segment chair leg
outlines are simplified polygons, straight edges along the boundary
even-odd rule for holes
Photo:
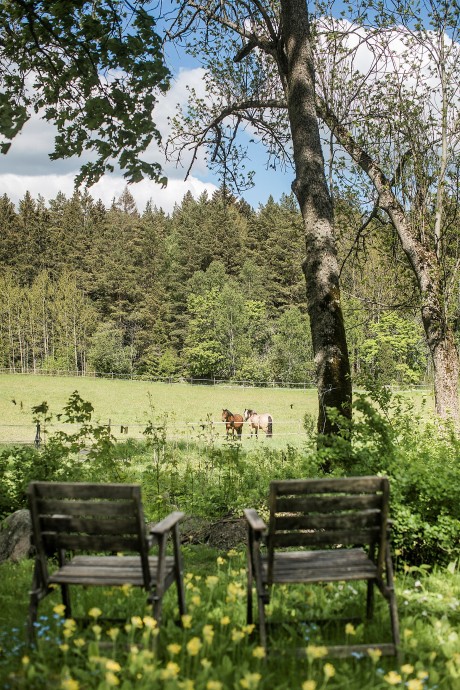
[[[373,580],[368,580],[367,585],[367,593],[366,610],[366,614],[367,620],[371,620],[373,616],[374,608],[374,584],[375,584]]]
[[[29,609],[27,627],[27,635],[28,641],[30,645],[34,644],[36,640],[35,631],[35,624],[37,620],[39,597],[37,591],[32,591],[30,595]]]
[[[259,625],[260,645],[265,649],[267,649],[267,634],[266,627],[265,608],[265,604],[264,600],[262,596],[258,595],[257,597],[258,603]]]
[[[72,616],[71,608],[70,593],[69,585],[65,584],[61,584],[61,594],[63,603],[65,607],[65,612],[66,618],[71,618]]]
[[[246,619],[248,625],[253,623],[253,573],[250,553],[248,550],[247,567],[247,614]]]

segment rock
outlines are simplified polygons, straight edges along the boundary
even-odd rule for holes
[[[16,563],[25,558],[29,558],[33,555],[34,551],[31,541],[31,536],[32,532],[30,514],[28,510],[24,509],[15,512],[3,520],[0,524],[0,563],[9,560]]]
[[[247,531],[245,519],[236,517],[231,513],[218,520],[212,521],[198,517],[188,516],[181,522],[180,526],[181,540],[184,543],[195,544],[207,544],[214,548],[225,551],[246,543],[247,537]]]

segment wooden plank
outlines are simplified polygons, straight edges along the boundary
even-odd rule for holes
[[[269,548],[321,545],[340,545],[369,544],[374,543],[378,538],[380,534],[379,528],[371,528],[365,529],[360,529],[353,532],[340,530],[328,531],[300,532],[278,533],[270,534],[268,538]]]
[[[169,531],[173,528],[175,524],[183,518],[185,514],[179,511],[173,511],[161,521],[153,526],[150,530],[150,534],[164,534]]]
[[[40,498],[48,498],[90,499],[94,498],[117,499],[125,499],[140,498],[140,486],[133,484],[99,484],[95,483],[53,482],[31,482],[31,489]]]
[[[295,497],[280,497],[276,499],[275,512],[317,512],[322,513],[337,510],[358,509],[373,509],[382,507],[382,494],[342,495],[336,495],[322,494],[321,496]]]
[[[377,510],[369,510],[351,513],[311,515],[276,516],[274,527],[275,531],[290,530],[315,529],[353,531],[358,529],[379,526],[381,518],[381,511]]]
[[[115,552],[120,551],[139,551],[143,548],[143,544],[138,537],[126,537],[118,535],[70,535],[54,533],[42,533],[43,541],[47,552],[62,549],[73,551]]]
[[[267,526],[263,520],[261,519],[256,510],[252,509],[245,509],[243,512],[250,526],[254,531],[258,531],[263,532],[267,529]]]
[[[338,493],[343,492],[355,494],[364,493],[374,493],[378,491],[382,491],[384,484],[388,481],[386,477],[380,477],[370,476],[368,477],[352,477],[333,479],[303,480],[291,479],[293,480],[278,480],[270,482],[270,486],[274,490],[277,495],[321,493]]]
[[[38,510],[41,515],[65,514],[70,515],[83,516],[106,517],[117,516],[121,514],[126,514],[127,511],[132,512],[137,507],[137,503],[132,498],[123,501],[117,500],[87,500],[79,501],[81,500],[38,499],[37,504]]]
[[[41,516],[40,520],[41,528],[44,532],[73,533],[84,533],[94,535],[138,535],[138,526],[136,516],[130,517],[121,517],[118,519],[110,518],[104,519],[100,517],[96,519],[90,518],[85,518],[63,515],[53,515],[51,516]]]

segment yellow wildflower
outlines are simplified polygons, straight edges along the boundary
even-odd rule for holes
[[[189,572],[184,575],[184,580],[187,582],[193,579],[194,576],[193,573]]]
[[[422,680],[413,678],[414,679],[410,679],[407,683],[407,689],[410,690],[423,690],[424,685]]]
[[[424,680],[428,679],[429,675],[429,673],[428,672],[424,670],[421,670],[416,673],[418,679]]]
[[[178,675],[180,671],[180,668],[177,663],[173,662],[168,662],[165,668],[161,670],[160,675],[162,679],[166,680],[171,679],[175,679]]]
[[[245,626],[244,625],[242,629],[246,634],[251,635],[255,628],[255,624],[249,624]]]
[[[195,606],[199,606],[201,603],[201,597],[198,595],[194,595],[191,600],[192,604]]]
[[[224,565],[226,562],[226,560],[220,556],[216,558],[217,565]]]
[[[143,626],[143,622],[141,617],[137,616],[133,616],[132,618],[131,616],[131,622],[134,628],[142,628]]]
[[[63,644],[61,644],[60,647],[61,651],[65,653],[69,650],[69,645],[65,643]]]
[[[202,644],[201,640],[197,637],[194,637],[187,643],[186,647],[187,651],[190,656],[196,656],[199,652],[202,646]]]
[[[185,679],[185,680],[179,683],[179,687],[184,689],[182,690],[194,690],[195,686],[194,681],[190,679]]]
[[[223,626],[226,626],[230,624],[231,621],[229,616],[225,615],[227,616],[223,616],[220,620],[220,624]]]
[[[381,649],[375,648],[369,648],[367,651],[369,656],[374,664],[378,662],[382,655],[382,653]]]
[[[404,638],[407,639],[413,635],[413,631],[410,629],[406,629],[408,628],[404,629],[403,634]]]
[[[206,690],[222,690],[223,686],[221,682],[219,681],[212,680],[208,681],[206,686]]]
[[[192,627],[191,626],[192,620],[192,616],[188,614],[184,614],[181,618],[182,624],[183,627],[187,629]]]
[[[130,623],[126,623],[128,624],[125,624],[124,628],[126,632],[126,633],[130,633],[132,629],[132,624]]]
[[[96,639],[100,639],[101,634],[102,630],[101,626],[97,625],[93,625],[92,628],[93,631],[96,638]]]
[[[396,672],[392,670],[387,674],[384,676],[384,680],[390,685],[397,685],[401,683],[402,679],[402,677]]]
[[[232,640],[233,642],[237,643],[241,641],[245,636],[243,631],[235,629],[233,629],[231,634]]]
[[[203,638],[206,643],[210,645],[212,643],[214,636],[214,630],[212,625],[205,625],[203,628]]]
[[[102,612],[99,608],[95,607],[93,607],[88,611],[88,615],[96,619],[101,616]]]
[[[414,667],[410,664],[403,664],[405,665],[401,666],[401,672],[406,675],[409,675],[413,673],[414,671]]]
[[[243,679],[240,680],[240,685],[244,688],[248,690],[252,690],[257,687],[262,677],[260,673],[246,673]]]
[[[306,680],[302,685],[302,690],[316,690],[317,685],[316,681],[312,680]]]
[[[67,678],[62,681],[61,686],[62,690],[79,690],[79,682],[76,680],[71,678]]]
[[[326,656],[328,652],[327,647],[323,646],[308,645],[306,649],[306,654],[309,661],[322,658]]]
[[[145,616],[143,619],[144,626],[149,629],[153,629],[157,627],[157,623],[156,619],[151,616]]]
[[[200,575],[195,575],[195,579],[196,581],[200,581],[202,578],[202,576]]]
[[[167,648],[168,652],[173,655],[178,655],[181,650],[181,645],[180,645],[176,643],[172,643],[167,646]]]
[[[234,557],[238,555],[238,553],[235,549],[231,549],[227,552],[227,556],[230,558]]]
[[[106,681],[109,686],[116,686],[120,684],[120,681],[118,677],[112,671],[108,671],[105,675],[105,677]]]
[[[347,623],[345,627],[345,634],[348,635],[352,636],[356,635],[356,630],[353,624],[351,623]]]
[[[121,586],[121,590],[125,596],[128,596],[132,588],[132,585],[127,583],[126,583]]]
[[[107,634],[113,642],[114,641],[115,641],[118,636],[120,631],[119,628],[115,627],[113,627],[108,630],[107,629]]]
[[[208,587],[212,589],[213,588],[218,584],[219,579],[217,576],[213,575],[209,575],[206,579],[206,581],[205,582]]]
[[[203,658],[200,662],[204,669],[209,669],[212,665],[212,664],[207,658]]]
[[[74,645],[78,648],[82,648],[84,645],[85,647],[86,641],[82,638],[78,638],[73,641]]]
[[[335,667],[330,663],[326,663],[323,668],[324,676],[325,674],[326,679],[332,678],[335,674]]]
[[[108,659],[105,664],[106,670],[114,672],[119,672],[121,671],[121,667],[119,663],[114,660],[110,659]]]
[[[25,667],[26,666],[30,663],[30,658],[26,655],[22,657],[22,663]]]
[[[253,650],[252,655],[254,657],[260,659],[264,658],[266,656],[266,652],[265,648],[261,646],[258,646]]]
[[[58,615],[60,616],[64,616],[65,614],[65,608],[66,608],[64,604],[59,604],[53,607],[53,611]]]

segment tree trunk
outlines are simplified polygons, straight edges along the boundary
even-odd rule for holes
[[[458,392],[459,360],[453,334],[443,304],[443,291],[440,277],[441,271],[436,251],[431,251],[417,239],[404,210],[393,192],[389,181],[378,165],[354,139],[349,131],[338,120],[324,102],[318,99],[317,104],[318,113],[350,156],[370,178],[378,194],[378,206],[388,215],[401,243],[402,248],[417,279],[420,293],[422,319],[427,343],[433,363],[435,400],[436,411],[439,416],[459,421],[459,397]]]
[[[307,6],[304,0],[281,0],[282,38],[284,43],[277,60],[286,96],[292,137],[296,178],[293,184],[293,190],[298,200],[303,220],[306,242],[306,257],[303,267],[305,279],[315,361],[319,404],[318,431],[324,434],[334,433],[336,429],[327,414],[326,407],[335,407],[347,417],[351,417],[352,390],[349,360],[339,291],[339,273],[333,224],[333,207],[326,181],[315,101],[314,78],[314,67],[310,39],[310,30]]]

